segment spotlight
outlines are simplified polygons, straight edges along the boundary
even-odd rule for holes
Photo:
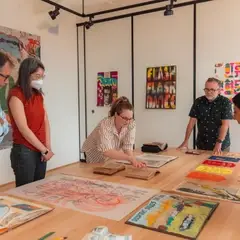
[[[173,15],[173,9],[172,11],[173,6],[173,2],[176,2],[178,0],[170,0],[170,4],[168,5],[166,5],[166,10],[164,12],[164,16],[168,16]]]
[[[168,16],[173,15],[172,5],[171,7],[171,5],[167,5],[166,8],[166,10],[164,12],[164,16]]]
[[[49,11],[49,14],[52,20],[55,20],[58,15],[60,14],[59,9],[60,11],[60,8],[55,6],[55,10],[53,11]]]
[[[85,23],[85,27],[86,29],[90,29],[91,27],[92,25],[93,27],[93,23],[94,24],[92,20],[94,17],[95,16],[90,16],[89,19],[89,21]]]

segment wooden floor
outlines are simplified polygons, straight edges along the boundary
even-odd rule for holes
[[[64,208],[56,207],[52,212],[10,231],[1,236],[1,240],[36,240],[49,232],[55,231],[57,236],[67,236],[69,240],[81,240],[86,233],[91,231],[95,226],[107,226],[111,232],[118,234],[131,234],[134,240],[161,239],[167,240],[182,239],[177,237],[132,226],[125,224],[125,222],[129,217],[129,215],[121,221],[114,221],[95,216],[82,213]],[[160,168],[161,173],[149,181],[125,178],[122,172],[110,177],[106,176],[93,174],[92,169],[96,164],[91,165],[84,163],[77,163],[49,172],[47,175],[58,173],[62,173],[114,182],[142,187],[157,189],[171,189],[182,181],[185,175],[209,155],[207,152],[198,156],[188,155],[180,151],[170,150],[164,154],[180,156],[178,159]],[[228,202],[221,202],[218,208],[202,231],[198,238],[200,240],[210,239],[211,240],[240,240],[240,229],[239,225],[240,217],[240,204],[235,204]],[[0,191],[5,191],[15,186],[13,184],[0,187]],[[239,184],[237,174],[232,183]],[[52,240],[55,238],[51,237],[46,240]]]

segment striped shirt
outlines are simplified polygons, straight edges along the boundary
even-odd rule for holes
[[[135,142],[136,125],[134,120],[127,125],[123,127],[120,133],[118,133],[115,126],[114,117],[107,117],[102,120],[91,133],[88,137],[83,144],[82,148],[82,152],[85,152],[86,156],[86,162],[91,163],[102,162],[106,160],[106,158],[103,154],[103,152],[113,149],[116,150],[122,150],[124,151],[129,150],[133,150],[133,146]]]

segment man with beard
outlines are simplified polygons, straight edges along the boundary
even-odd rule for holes
[[[197,98],[192,106],[191,110],[189,114],[190,119],[186,131],[185,138],[183,142],[179,147],[179,149],[184,148],[188,148],[188,141],[191,134],[192,130],[197,122],[198,130],[196,145],[199,150],[206,150],[213,151],[214,154],[221,154],[222,151],[230,151],[229,119],[230,121],[232,118],[232,105],[230,100],[220,94],[221,83],[218,79],[214,78],[210,78],[206,81],[204,91],[206,95]]]

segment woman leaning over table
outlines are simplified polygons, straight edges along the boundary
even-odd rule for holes
[[[15,175],[16,187],[36,181],[44,178],[46,171],[46,162],[52,158],[53,154],[51,150],[50,137],[50,130],[49,123],[46,111],[44,107],[44,103],[42,89],[45,68],[41,61],[35,58],[27,58],[20,63],[18,79],[15,86],[10,90],[8,98],[8,105],[13,134],[13,145],[10,156],[12,167]]]
[[[85,154],[86,162],[89,163],[103,162],[105,159],[126,160],[136,167],[142,167],[146,165],[143,162],[137,161],[133,153],[133,146],[135,142],[135,138],[136,126],[135,121],[133,118],[133,106],[126,97],[119,97],[112,105],[109,113],[109,117],[104,118],[91,133],[86,140],[83,145],[82,150]]]

